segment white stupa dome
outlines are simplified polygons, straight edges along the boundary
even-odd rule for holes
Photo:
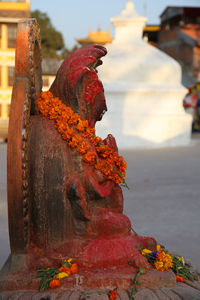
[[[143,30],[146,24],[146,18],[138,15],[131,0],[127,0],[125,9],[117,16],[111,19],[116,31],[115,38],[112,44],[105,45],[108,51],[107,55],[103,60],[103,65],[99,70],[99,74],[104,86],[107,103],[108,111],[104,116],[102,121],[97,123],[96,127],[98,136],[105,137],[108,133],[112,133],[116,138],[119,148],[124,149],[140,147],[155,147],[181,145],[187,145],[190,141],[191,124],[192,120],[191,116],[185,113],[182,103],[184,97],[187,91],[181,84],[181,67],[177,62],[165,53],[150,45],[142,38]]]
[[[125,9],[117,16],[111,19],[111,21],[115,28],[115,38],[112,44],[105,45],[108,51],[108,55],[104,58],[102,70],[100,70],[100,76],[106,85],[109,84],[109,88],[119,87],[117,89],[128,89],[155,86],[159,86],[160,88],[168,86],[176,86],[180,84],[181,80],[181,69],[179,64],[173,59],[163,52],[152,46],[142,39],[142,34],[147,20],[145,17],[139,16],[135,10],[133,2],[129,0],[127,1]]]

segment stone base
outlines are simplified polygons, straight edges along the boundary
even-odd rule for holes
[[[102,289],[88,290],[84,291],[78,287],[73,289],[65,289],[47,290],[44,292],[39,292],[35,290],[26,290],[10,291],[6,291],[0,292],[0,300],[8,300],[12,299],[20,300],[59,300],[84,300],[88,299],[95,300],[109,300],[109,289]],[[138,292],[134,296],[133,300],[170,300],[200,300],[200,283],[195,283],[187,282],[185,283],[177,283],[175,287],[171,288],[164,287],[157,289],[139,288]],[[117,300],[129,300],[130,290],[126,290],[117,288],[116,291],[118,294]]]
[[[39,292],[40,279],[31,280],[36,274],[35,272],[29,273],[12,273],[1,275],[0,280],[0,300],[65,300],[72,299],[76,300],[97,299],[108,300],[109,298],[108,294],[110,290],[116,290],[119,296],[117,299],[128,300],[130,295],[131,289],[133,285],[133,280],[138,270],[130,266],[126,268],[122,268],[119,267],[97,270],[80,269],[78,274],[73,275],[67,278],[61,279],[61,286],[54,290],[49,289],[43,292]],[[133,300],[159,300],[200,300],[200,283],[196,281],[195,282],[177,283],[173,271],[161,272],[153,269],[146,272],[146,274],[140,276],[139,279],[140,284],[137,287],[137,292],[134,296]]]
[[[118,268],[117,267],[108,269],[88,271],[89,270],[80,270],[78,274],[73,275],[65,279],[61,279],[61,289],[67,289],[78,288],[82,290],[103,288],[110,289],[114,288],[127,289],[131,287],[134,278],[138,271],[129,265],[126,269]],[[39,285],[40,279],[36,279],[32,280],[36,273],[28,273],[30,274],[25,273],[5,274],[0,277],[0,290],[39,290]],[[171,288],[176,286],[176,281],[174,273],[172,271],[166,272],[162,272],[154,270],[149,270],[145,274],[140,276],[139,283],[140,281],[140,287],[153,288],[169,287]]]

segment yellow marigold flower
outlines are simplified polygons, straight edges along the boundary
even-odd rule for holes
[[[165,269],[162,261],[156,261],[154,264],[157,270],[162,271],[166,270]]]
[[[162,252],[162,249],[160,245],[158,243],[156,247],[158,252]]]
[[[179,260],[180,261],[184,264],[182,265],[185,265],[185,262],[184,257],[177,257]]]
[[[148,254],[151,254],[153,252],[151,250],[144,248],[142,251],[142,255],[146,256],[144,255]]]
[[[64,260],[64,264],[66,262],[70,264],[71,264],[72,260],[72,258]]]
[[[154,264],[156,268],[157,269],[161,271],[168,271],[170,267],[171,269],[173,266],[173,259],[169,253],[166,253],[162,251],[163,252],[159,252],[158,256],[157,254],[157,259],[158,259]]]
[[[55,276],[55,277],[60,280],[60,279],[70,276],[65,272],[61,272],[59,273]]]
[[[173,267],[173,265],[172,261],[166,261],[164,265],[165,269],[167,270]]]
[[[180,260],[178,261],[182,261],[182,258],[180,257],[176,257]]]

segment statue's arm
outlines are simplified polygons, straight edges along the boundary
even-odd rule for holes
[[[86,193],[83,186],[78,178],[71,178],[68,184],[67,189],[67,197],[69,200],[70,201],[74,217],[83,221],[88,220],[89,218],[89,213],[87,205],[86,197]]]

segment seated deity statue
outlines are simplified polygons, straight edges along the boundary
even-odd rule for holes
[[[106,265],[115,263],[119,258],[122,262],[129,255],[133,256],[136,251],[135,240],[137,240],[137,244],[148,242],[151,248],[155,245],[151,239],[140,238],[131,232],[131,224],[129,218],[123,214],[123,197],[120,183],[125,184],[125,176],[126,162],[119,156],[115,138],[110,134],[103,140],[95,134],[95,122],[100,121],[107,109],[104,94],[103,86],[98,77],[96,67],[102,64],[101,57],[106,54],[106,48],[94,45],[81,48],[74,52],[63,62],[49,91],[41,93],[37,100],[36,114],[31,117],[29,140],[30,180],[29,180],[31,204],[30,229],[30,246],[40,248],[54,256],[59,255],[66,255],[66,251],[80,263],[89,260],[91,264],[97,264],[103,259]],[[112,251],[111,257],[107,256],[111,247]],[[142,264],[146,260],[141,256]],[[121,246],[116,246],[120,242]]]
[[[8,205],[11,254],[7,264],[7,270],[10,265],[14,271],[23,264],[25,269],[34,269],[53,266],[67,257],[74,258],[80,267],[95,268],[114,267],[118,265],[127,266],[128,261],[132,261],[136,266],[150,266],[138,249],[145,248],[155,250],[156,242],[152,237],[142,237],[132,232],[130,220],[123,212],[123,196],[121,186],[127,186],[125,179],[127,165],[123,157],[119,155],[115,139],[110,133],[104,140],[96,135],[95,128],[96,122],[101,120],[107,109],[103,86],[98,77],[97,67],[102,64],[101,58],[108,53],[104,47],[97,45],[89,45],[76,50],[63,61],[49,90],[42,93],[42,82],[40,38],[38,24],[33,18],[25,22],[23,20],[18,27],[16,50],[15,79],[12,98],[8,139]]]

